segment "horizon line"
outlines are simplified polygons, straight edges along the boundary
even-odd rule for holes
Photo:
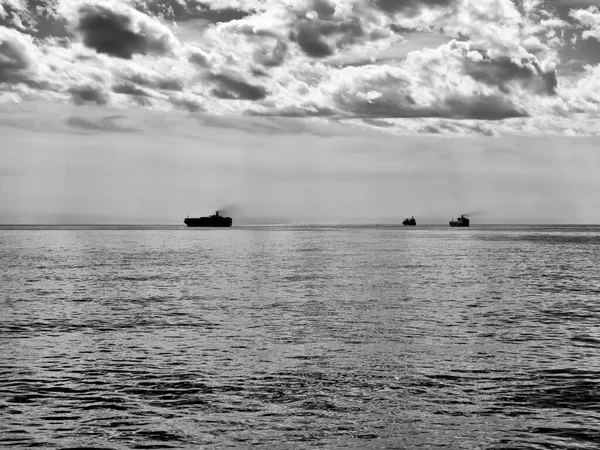
[[[175,223],[0,223],[0,227],[59,227],[63,226],[80,227],[97,227],[102,226],[106,227],[115,226],[140,227],[165,226],[186,228],[216,228],[214,227],[188,227],[183,224]],[[280,223],[274,222],[272,223],[244,223],[234,224],[231,228],[238,226],[250,227],[251,226],[397,226],[406,227],[400,222],[337,222],[333,223],[323,222],[296,222]],[[577,223],[551,222],[499,222],[495,223],[489,222],[484,223],[472,223],[469,227],[488,226],[600,226],[600,223],[587,223],[583,222]],[[429,222],[418,224],[415,226],[408,226],[409,229],[421,226],[449,226],[449,221],[443,222]]]

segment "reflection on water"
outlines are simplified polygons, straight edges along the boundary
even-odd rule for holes
[[[211,230],[158,227],[147,228],[91,227],[14,229],[0,228],[0,447],[81,448],[189,448],[208,447],[315,448],[595,448],[600,440],[600,275],[600,227],[475,227],[470,229],[369,227],[256,227]]]

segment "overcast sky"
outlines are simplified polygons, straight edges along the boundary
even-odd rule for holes
[[[263,218],[265,222],[395,222],[413,214],[420,222],[444,222],[460,213],[477,211],[475,223],[600,223],[600,9],[598,0],[79,0],[0,0],[0,223],[180,223],[186,215],[201,216],[227,206],[236,223]]]

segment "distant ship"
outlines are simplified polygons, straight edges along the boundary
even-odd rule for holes
[[[189,227],[232,227],[232,218],[219,215],[219,211],[216,211],[215,214],[208,217],[192,218],[188,217],[184,219],[184,223]]]
[[[407,218],[401,223],[405,226],[416,226],[416,221],[414,218],[414,217],[409,218],[411,219]]]
[[[470,223],[470,221],[464,214],[455,220],[453,218],[449,223],[451,227],[469,227]]]

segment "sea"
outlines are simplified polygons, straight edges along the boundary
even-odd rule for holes
[[[600,226],[474,226],[462,229],[445,226],[237,226],[227,229],[193,229],[180,226],[0,226],[0,448],[85,449],[178,449],[215,448],[304,449],[599,449],[600,441]]]

